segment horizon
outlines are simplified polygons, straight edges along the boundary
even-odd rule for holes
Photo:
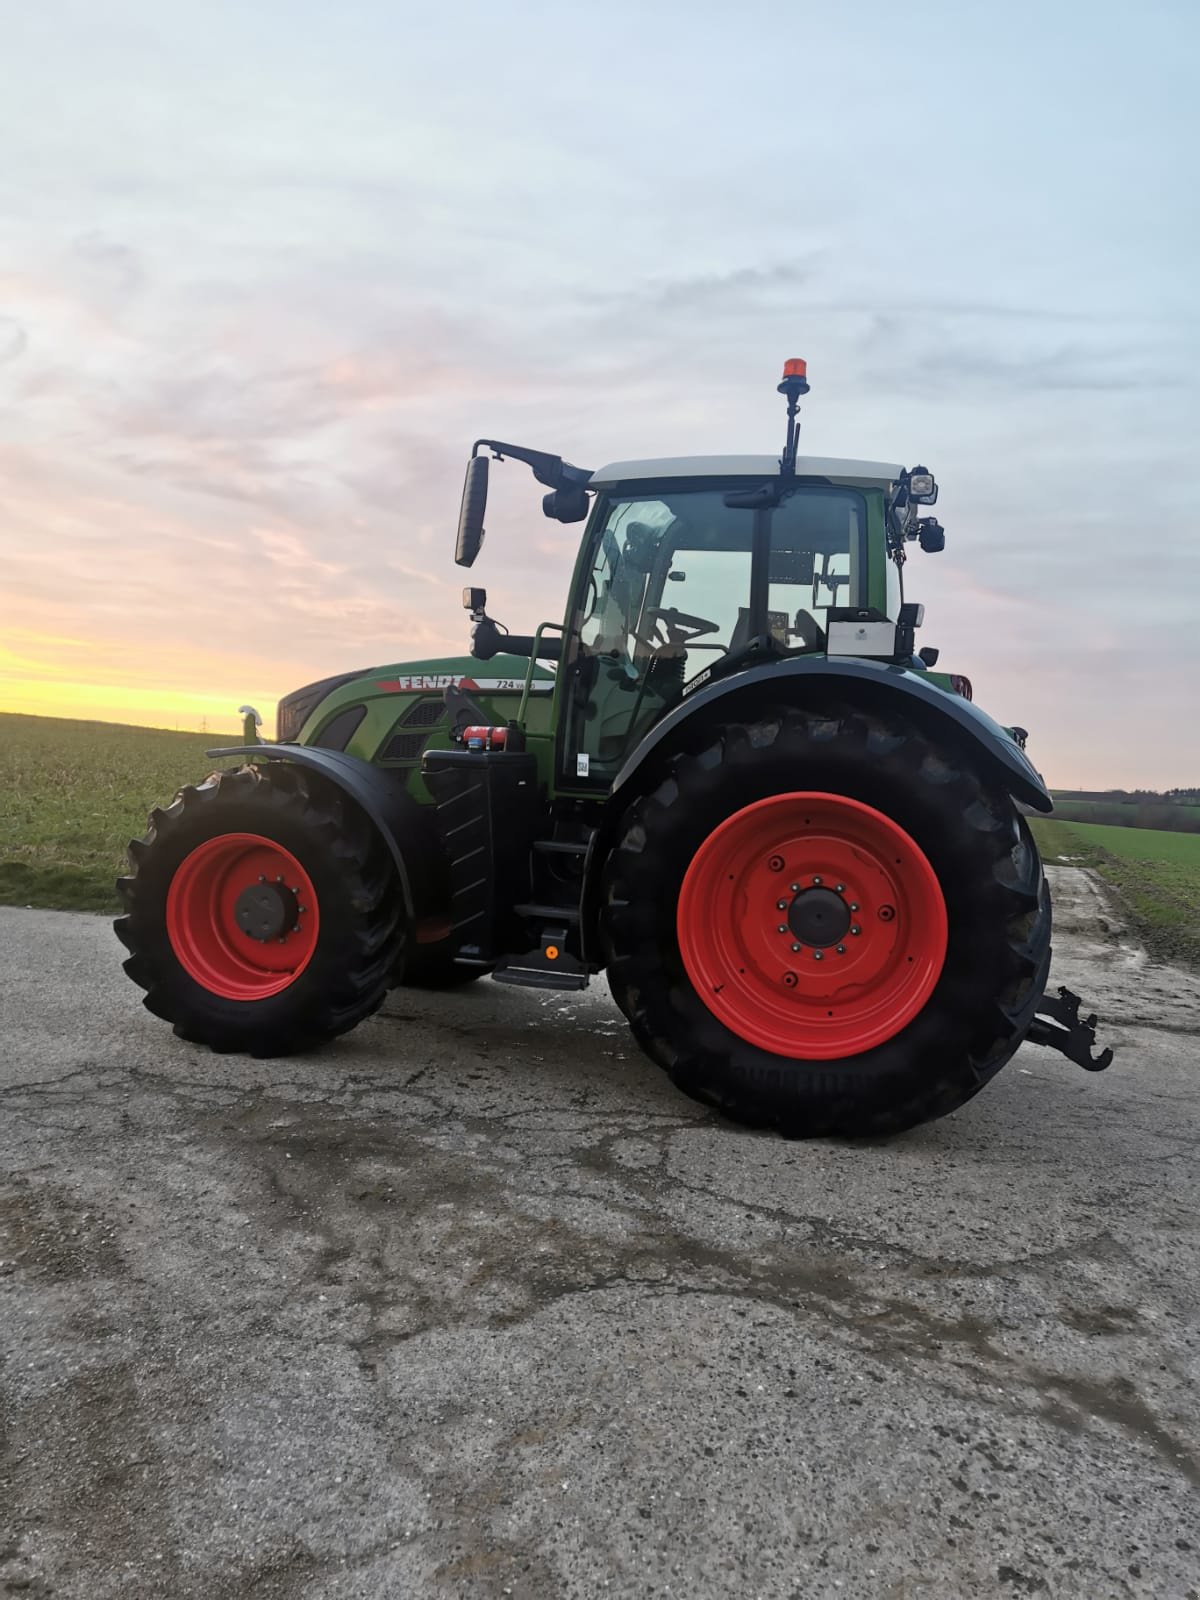
[[[90,726],[172,733],[191,736],[225,736],[220,727],[187,727],[149,722],[124,722],[101,718],[84,718],[55,713],[12,711],[0,706],[0,716],[25,716],[34,720],[75,722]],[[1131,788],[1121,785],[1093,785],[1062,783],[1049,786],[1051,794],[1062,796],[1086,792],[1104,795],[1122,793],[1168,795],[1174,792],[1200,793],[1200,776],[1194,784],[1183,781],[1170,783],[1157,788]],[[234,712],[224,718],[239,741],[241,734],[241,718]],[[269,714],[273,714],[274,706],[266,713],[256,706],[263,718],[263,728],[270,728]],[[273,732],[263,735],[265,742],[275,742]]]
[[[997,21],[929,0],[898,39],[883,0],[828,15],[666,4],[653,12],[616,0],[605,14],[605,60],[593,73],[563,74],[561,62],[594,57],[590,18],[518,4],[501,33],[479,0],[448,16],[401,17],[379,0],[354,0],[338,17],[310,4],[215,5],[186,20],[132,0],[95,12],[78,0],[57,0],[22,17],[0,122],[10,159],[0,180],[0,387],[11,423],[0,449],[0,710],[147,726],[221,719],[248,701],[265,717],[291,688],[355,666],[467,653],[452,545],[463,469],[473,438],[506,437],[592,466],[633,456],[778,451],[784,422],[775,384],[785,357],[809,361],[802,452],[927,463],[939,478],[947,551],[906,568],[943,670],[966,672],[989,715],[1030,728],[1030,756],[1055,788],[1172,788],[1200,769],[1199,539],[1200,313],[1193,279],[1200,220],[1178,197],[1195,190],[1200,114],[1189,88],[1200,60],[1200,13],[1172,0],[1072,17],[1022,0]],[[543,521],[533,480],[515,463],[494,473],[488,544],[472,575],[514,631],[561,618],[579,532]],[[796,63],[794,79],[761,61],[764,36]],[[462,44],[487,29],[486,52]]]

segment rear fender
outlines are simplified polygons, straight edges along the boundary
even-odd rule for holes
[[[265,744],[207,750],[208,757],[282,762],[316,772],[340,789],[364,814],[383,838],[395,865],[409,919],[414,920],[432,901],[436,890],[430,876],[439,858],[427,809],[418,804],[405,789],[402,777],[380,770],[354,756],[327,749],[288,744]]]
[[[965,744],[988,779],[1040,813],[1050,812],[1054,805],[1040,775],[1009,733],[970,701],[927,683],[921,674],[893,665],[866,660],[821,657],[795,658],[749,668],[692,692],[651,730],[618,773],[609,796],[604,821],[593,838],[586,864],[581,917],[584,949],[590,964],[600,960],[596,936],[600,873],[622,813],[637,794],[652,781],[675,749],[698,730],[733,716],[752,716],[765,705],[791,701],[799,705],[829,687],[861,707],[902,712],[931,736],[953,741],[960,750]]]

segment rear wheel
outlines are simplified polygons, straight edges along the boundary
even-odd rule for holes
[[[181,791],[171,806],[152,811],[150,833],[130,846],[132,873],[117,884],[127,911],[114,925],[130,954],[124,969],[144,990],[147,1009],[173,1023],[177,1034],[220,1050],[241,1050],[259,1056],[295,1053],[349,1030],[378,1007],[402,947],[404,924],[401,891],[387,849],[367,820],[334,790],[283,764],[217,775]]]
[[[1007,794],[989,790],[960,758],[902,719],[832,706],[824,711],[776,709],[756,721],[717,728],[705,746],[677,756],[666,778],[628,809],[606,868],[602,928],[611,987],[642,1045],[686,1092],[747,1123],[776,1126],[790,1135],[890,1133],[948,1112],[964,1103],[1005,1063],[1021,1040],[1044,988],[1050,953],[1050,908],[1036,847]]]

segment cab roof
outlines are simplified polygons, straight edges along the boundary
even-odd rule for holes
[[[595,488],[611,484],[647,479],[744,476],[759,479],[780,474],[780,462],[777,456],[730,455],[726,456],[692,456],[623,461],[609,464],[592,473],[588,487]],[[895,482],[903,472],[902,465],[865,460],[801,456],[796,459],[796,476],[828,478],[885,486]]]

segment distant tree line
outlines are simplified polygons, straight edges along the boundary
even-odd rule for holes
[[[1200,787],[1182,787],[1163,792],[1146,790],[1116,790],[1102,791],[1062,790],[1054,792],[1055,815],[1062,820],[1200,834]]]

